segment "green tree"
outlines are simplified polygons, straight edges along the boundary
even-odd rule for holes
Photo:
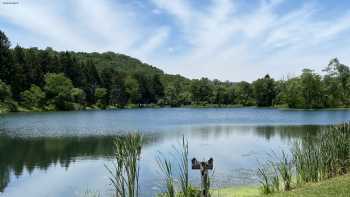
[[[134,77],[137,81],[139,85],[140,98],[138,102],[138,103],[143,104],[155,103],[157,100],[155,92],[153,86],[154,82],[150,75],[146,75],[143,73],[141,73],[139,72],[134,74]]]
[[[71,109],[68,103],[72,101],[71,94],[71,92],[74,87],[71,80],[66,77],[65,77],[63,73],[58,74],[54,73],[49,73],[45,75],[45,86],[44,88],[46,92],[47,96],[50,101],[57,108],[55,109],[63,110],[67,110]]]
[[[0,80],[0,101],[3,102],[6,100],[11,99],[11,97],[12,95],[10,86],[8,85],[4,82]]]
[[[21,95],[24,105],[30,108],[34,107],[39,108],[43,107],[46,95],[45,96],[45,92],[42,91],[41,88],[33,84],[29,90],[25,90],[25,91],[21,93]]]
[[[263,78],[261,78],[253,82],[253,90],[254,96],[256,100],[256,105],[259,106],[272,106],[274,100],[276,96],[275,82],[268,74]]]
[[[12,77],[11,83],[12,85],[12,89],[14,98],[18,100],[20,99],[20,93],[30,88],[31,83],[32,82],[28,81],[28,77],[26,74],[26,62],[24,49],[17,45],[14,49],[13,51],[14,65],[14,69],[15,71]]]
[[[253,91],[251,86],[252,85],[247,82],[244,81],[237,83],[235,89],[237,101],[240,104],[244,106],[252,105],[253,101]]]
[[[323,95],[323,87],[321,79],[321,76],[313,72],[312,70],[308,69],[303,69],[302,75],[300,77],[301,87],[301,91],[303,96],[304,102],[304,107],[307,108],[318,108],[323,107],[323,100],[324,102]]]
[[[83,90],[79,88],[73,88],[71,91],[71,97],[73,102],[81,104],[85,104],[86,95],[84,91],[85,90]]]
[[[117,106],[123,107],[127,104],[128,100],[128,96],[126,92],[124,81],[125,75],[121,73],[117,73],[113,76],[110,92],[110,103],[114,105],[119,105]]]
[[[25,73],[28,85],[33,84],[35,84],[39,86],[42,86],[44,82],[44,73],[41,67],[38,55],[38,51],[39,52],[37,48],[29,48],[31,49],[27,49],[25,53]]]
[[[139,100],[141,96],[140,93],[138,81],[131,76],[128,76],[125,80],[125,90],[128,97],[129,103],[137,103]]]
[[[213,96],[213,100],[212,102],[216,104],[222,105],[223,104],[227,105],[228,104],[233,104],[234,102],[234,89],[230,87],[226,86],[222,84],[219,84],[214,87]]]
[[[86,93],[88,103],[92,104],[96,102],[95,93],[97,86],[98,88],[101,82],[100,77],[94,63],[90,60],[89,60],[84,64],[83,64],[81,69],[82,69],[83,80],[80,83]]]
[[[191,88],[192,100],[197,103],[211,103],[212,98],[213,94],[213,87],[209,79],[205,78],[201,78],[200,80],[193,80],[191,86]]]
[[[103,108],[104,108],[107,102],[107,89],[103,88],[97,88],[95,92],[95,97],[97,101],[97,105]]]
[[[164,97],[164,87],[160,79],[160,75],[157,74],[152,77],[152,84],[151,84],[153,91],[152,91],[154,94],[155,102],[156,102],[160,99]]]
[[[329,106],[350,105],[350,71],[349,67],[343,64],[341,64],[337,58],[335,58],[330,61],[328,65],[323,71],[325,71],[326,75],[324,76],[324,80],[325,88],[327,99],[327,105]]]
[[[286,82],[285,87],[281,92],[279,96],[283,102],[284,103],[285,103],[291,108],[300,108],[304,107],[304,98],[301,91],[302,87],[301,83],[299,78],[293,78],[291,79],[290,79]]]
[[[101,82],[101,87],[105,88],[107,91],[107,96],[106,94],[107,100],[106,98],[106,103],[110,103],[110,99],[111,97],[110,92],[112,85],[113,76],[115,75],[115,71],[111,68],[104,68],[101,72],[100,76]]]
[[[12,56],[10,50],[10,46],[11,44],[4,32],[0,31],[0,79],[4,81],[6,83],[11,84],[11,78],[13,74],[13,67]]]
[[[82,85],[82,77],[83,79],[82,73],[80,67],[80,65],[74,55],[74,54],[71,53],[67,51],[62,53],[61,53],[59,57],[60,62],[60,66],[63,71],[64,74],[71,80],[73,85],[77,87],[81,87]]]

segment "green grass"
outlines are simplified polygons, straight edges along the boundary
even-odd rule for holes
[[[232,187],[219,189],[215,189],[211,191],[211,197],[259,197],[260,195],[260,191],[258,187],[256,186],[243,186],[241,187]]]
[[[350,196],[350,174],[346,174],[348,175],[339,176],[335,178],[330,179],[316,183],[309,183],[297,188],[287,192],[278,192],[273,194],[267,195],[262,195],[258,187],[239,187],[225,188],[217,190],[213,190],[212,197],[331,197],[335,196],[340,197],[346,197]]]
[[[341,176],[324,181],[319,182],[317,183],[313,183],[307,184],[301,187],[291,191],[287,192],[276,193],[272,195],[267,195],[270,197],[297,197],[301,196],[310,197],[326,197],[330,196],[330,197],[334,196],[341,197],[346,197],[350,196],[350,176],[349,174],[347,175]]]

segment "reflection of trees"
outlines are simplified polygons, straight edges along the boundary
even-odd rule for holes
[[[46,170],[52,164],[56,165],[59,164],[64,167],[68,167],[72,159],[82,156],[88,156],[99,157],[111,155],[113,151],[112,144],[114,138],[108,137],[102,137],[96,138],[92,137],[80,138],[76,137],[54,138],[14,138],[6,136],[0,136],[0,191],[1,193],[9,182],[9,175],[12,171],[16,176],[20,176],[25,168],[26,168],[30,174],[35,168]]]
[[[36,137],[30,138],[14,137],[4,134],[2,136],[0,130],[0,192],[3,192],[10,180],[11,173],[20,176],[25,168],[30,174],[35,169],[47,170],[52,165],[59,165],[68,168],[71,162],[80,157],[86,157],[95,158],[112,156],[113,152],[113,136],[70,137]],[[228,136],[239,133],[243,135],[251,134],[263,137],[268,140],[274,137],[278,137],[289,140],[315,134],[320,130],[321,126],[248,126],[226,125],[200,126],[201,127],[192,126],[176,130],[150,133],[145,134],[144,139],[144,147],[164,141],[178,138],[183,134],[190,136],[189,140],[197,138],[207,139],[210,138],[215,139],[224,136]]]
[[[239,133],[243,135],[252,134],[265,138],[266,140],[270,140],[271,138],[278,137],[283,140],[289,140],[297,138],[300,138],[304,136],[310,135],[312,136],[319,132],[323,126],[311,125],[306,125],[284,126],[257,126],[245,125],[241,126],[233,125],[217,125],[213,126],[195,127],[190,129],[189,133],[193,136],[197,138],[199,137],[204,139],[213,138],[218,138],[224,136],[228,136]]]
[[[47,170],[52,165],[59,165],[63,167],[68,168],[71,162],[80,157],[86,157],[95,158],[113,156],[113,136],[74,137],[62,137],[58,138],[54,137],[27,138],[13,137],[0,134],[0,192],[3,192],[10,180],[10,174],[13,173],[17,176],[21,175],[25,168],[30,174],[35,169]],[[159,135],[153,134],[144,137],[144,146],[155,143],[160,139]]]
[[[276,136],[283,140],[289,140],[297,138],[302,138],[309,135],[313,136],[314,135],[321,130],[322,126],[312,125],[302,125],[298,126],[260,126],[256,127],[255,132],[258,136],[261,136],[268,140]]]

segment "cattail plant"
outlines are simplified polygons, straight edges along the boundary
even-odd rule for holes
[[[174,197],[176,196],[175,183],[172,166],[170,160],[164,159],[166,158],[157,157],[157,162],[158,166],[163,174],[164,174],[163,180],[166,184],[166,191],[159,196],[168,197]]]
[[[129,134],[129,135],[117,137],[114,141],[115,154],[114,156],[116,161],[113,164],[113,168],[106,167],[110,175],[110,181],[115,193],[115,197],[137,197],[139,192],[138,190],[139,188],[139,161],[141,152],[142,142],[142,138],[140,134]]]
[[[182,192],[184,196],[184,197],[188,197],[190,196],[190,192],[189,177],[189,168],[188,149],[188,142],[183,135],[182,140],[182,145],[181,143],[182,148],[180,151],[180,155],[181,155],[178,163],[179,171],[179,179]]]

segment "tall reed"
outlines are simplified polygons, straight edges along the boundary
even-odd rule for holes
[[[282,153],[282,157],[278,164],[277,163],[277,168],[279,175],[281,178],[283,185],[284,192],[285,191],[287,191],[291,189],[292,173],[292,163],[288,158],[285,152],[283,150]]]
[[[348,172],[350,167],[350,124],[348,123],[338,125],[329,127],[322,130],[316,138],[312,139],[306,139],[301,143],[295,143],[293,151],[294,161],[296,169],[296,174],[299,182],[315,182],[321,180],[330,178],[335,176],[344,174]]]
[[[287,191],[291,189],[292,181],[292,176],[296,177],[297,184],[301,184],[309,182],[317,182],[321,180],[348,173],[350,169],[350,123],[344,123],[342,124],[328,127],[323,129],[315,137],[308,136],[299,141],[295,142],[291,150],[292,157],[292,161],[289,160],[285,152],[282,152],[282,157],[276,162],[269,161],[270,168],[274,169],[275,173],[269,173],[269,169],[264,166],[258,168],[258,175],[259,175],[263,193],[270,193],[276,191],[279,186],[280,180],[283,185],[283,190]]]
[[[166,184],[166,190],[165,192],[161,194],[161,196],[166,197],[175,197],[176,193],[175,186],[175,181],[174,179],[172,166],[170,160],[168,160],[165,158],[157,157],[157,162],[158,166],[163,174],[164,174],[164,180],[163,180]]]
[[[272,169],[267,166],[269,165],[263,165],[260,167],[258,167],[257,172],[257,176],[258,174],[259,181],[261,185],[261,192],[264,194],[269,194],[273,192],[274,192],[274,184],[279,183],[279,181],[275,182],[275,177],[271,176],[270,169]]]
[[[114,156],[116,161],[113,164],[113,168],[106,167],[110,175],[110,181],[113,187],[115,193],[115,197],[137,197],[139,192],[139,161],[141,152],[142,142],[142,138],[140,134],[128,134],[128,135],[115,138],[114,143],[115,154]]]
[[[188,156],[189,156],[188,142],[183,135],[182,137],[182,141],[179,149],[175,147],[175,154],[171,154],[177,162],[177,168],[176,170],[177,174],[174,174],[173,170],[171,163],[167,158],[162,155],[157,157],[157,162],[160,169],[164,176],[163,175],[166,185],[166,191],[158,195],[160,196],[171,197],[175,196],[180,197],[194,197],[198,196],[198,191],[194,189],[191,185],[189,181],[189,160]],[[179,183],[178,187],[176,187],[176,183]],[[179,188],[178,192],[175,188]]]
[[[178,163],[179,171],[179,179],[181,188],[181,192],[182,192],[184,197],[188,197],[190,196],[190,192],[189,177],[189,167],[188,148],[188,141],[184,138],[186,137],[182,136],[182,141],[180,153],[180,158]]]

